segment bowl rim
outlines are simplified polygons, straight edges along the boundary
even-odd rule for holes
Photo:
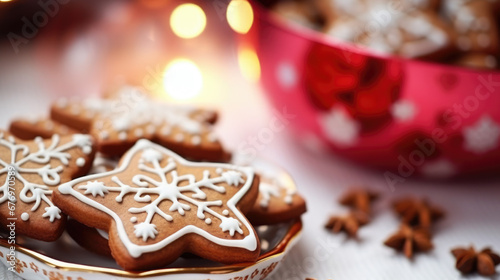
[[[256,10],[256,17],[259,17],[273,24],[284,31],[292,34],[296,36],[340,50],[362,55],[374,58],[386,60],[398,61],[402,63],[408,63],[419,64],[428,67],[435,67],[447,72],[457,72],[471,74],[493,74],[500,75],[500,69],[493,70],[468,67],[428,61],[402,57],[392,54],[386,54],[373,51],[366,47],[337,39],[325,33],[301,25],[297,23],[291,22],[272,10],[267,8],[256,0],[250,0],[253,9]]]
[[[164,268],[145,271],[128,271],[115,268],[98,267],[96,266],[72,263],[55,259],[55,258],[47,256],[41,253],[18,244],[15,245],[16,251],[34,259],[46,265],[59,270],[71,272],[101,273],[106,275],[133,278],[141,278],[158,276],[193,273],[198,274],[216,274],[220,275],[234,273],[258,265],[271,259],[277,258],[286,253],[288,248],[293,245],[295,240],[299,238],[302,232],[303,224],[300,218],[294,221],[289,227],[288,231],[281,241],[270,251],[260,256],[256,262],[241,263],[216,267],[170,268]],[[12,246],[4,238],[0,238],[0,246],[8,249]]]

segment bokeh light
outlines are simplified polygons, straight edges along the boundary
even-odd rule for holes
[[[233,0],[229,3],[226,14],[227,20],[230,26],[234,31],[242,34],[246,34],[249,30],[253,24],[254,16],[253,10],[251,6],[248,1],[244,0]]]
[[[194,38],[200,35],[204,30],[206,26],[206,16],[203,10],[197,5],[190,3],[185,3],[187,4],[182,4],[175,8],[172,13],[170,19],[170,25],[174,33],[178,36],[185,39]]]
[[[258,82],[260,78],[261,72],[260,62],[256,53],[253,49],[243,48],[238,50],[238,61],[241,73],[248,80],[252,82]]]
[[[174,99],[182,100],[191,99],[199,95],[203,86],[203,77],[201,72],[197,65],[189,59],[179,58],[170,62],[166,67],[163,79],[163,86],[167,94]]]

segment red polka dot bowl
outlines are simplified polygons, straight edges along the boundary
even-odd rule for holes
[[[380,169],[391,183],[396,183],[410,176],[419,175],[430,177],[452,177],[475,174],[498,173],[500,167],[500,71],[483,71],[375,54],[366,49],[339,42],[318,32],[287,22],[258,4],[252,3],[255,17],[250,32],[241,36],[240,47],[251,48],[258,54],[261,70],[261,83],[271,103],[281,112],[296,116],[291,127],[303,142],[317,149],[326,149],[358,163]]]

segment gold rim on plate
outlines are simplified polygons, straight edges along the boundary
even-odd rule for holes
[[[61,261],[24,247],[20,245],[15,245],[17,251],[35,259],[51,267],[65,271],[76,271],[94,273],[100,273],[117,276],[136,278],[176,274],[193,273],[220,274],[234,273],[247,268],[280,256],[285,253],[287,248],[300,234],[302,230],[302,221],[298,218],[290,227],[288,231],[281,241],[270,251],[260,256],[255,263],[243,263],[216,267],[184,268],[165,268],[147,271],[137,272],[128,271],[112,268],[108,268],[72,263]],[[11,246],[5,238],[0,238],[0,246],[7,248]]]

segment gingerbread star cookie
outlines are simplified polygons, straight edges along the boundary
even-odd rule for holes
[[[297,192],[294,186],[288,186],[281,182],[276,178],[260,176],[261,180],[259,187],[259,195],[252,209],[247,215],[247,216],[253,225],[266,225],[275,224],[288,221],[299,217],[306,212],[306,205],[305,201]]]
[[[422,6],[405,2],[398,6],[391,6],[385,1],[367,1],[359,0],[354,2],[337,0],[332,7],[333,11],[344,11],[327,16],[324,32],[340,40],[355,43],[369,48],[377,52],[387,54],[395,54],[410,58],[439,59],[453,50],[454,40],[452,29],[442,20],[434,9],[432,4]]]
[[[172,262],[185,252],[192,253],[204,258],[223,263],[231,263],[255,261],[259,254],[259,241],[254,229],[243,214],[249,211],[257,198],[259,180],[251,168],[219,163],[198,163],[188,161],[169,150],[146,139],[141,139],[123,156],[117,169],[107,172],[82,177],[61,185],[54,195],[54,201],[64,212],[85,225],[103,230],[109,234],[109,243],[112,254],[119,265],[128,270],[140,270],[161,267]]]
[[[94,155],[93,139],[88,135],[76,134],[62,137],[57,134],[53,135],[51,139],[43,140],[39,136],[31,141],[24,141],[16,138],[4,131],[0,131],[0,222],[2,228],[6,228],[18,234],[45,241],[54,241],[61,235],[67,218],[52,201],[51,195],[56,187],[86,173],[90,169]]]
[[[497,19],[494,13],[494,1],[488,0],[446,0],[444,3],[444,14],[451,20],[456,33],[457,33],[456,44],[459,50],[466,52],[484,53],[494,55],[498,55],[498,51],[500,46],[499,39],[499,34],[497,24]]]
[[[478,53],[467,53],[460,56],[453,61],[453,64],[472,68],[483,69],[498,69],[499,66],[498,59],[494,56],[490,54]]]
[[[112,258],[112,256],[108,241],[109,237],[108,233],[102,230],[89,227],[71,218],[69,218],[67,222],[66,231],[75,242],[82,247],[89,251],[94,253],[105,257]]]
[[[303,1],[298,2],[296,1],[279,1],[272,7],[273,11],[281,16],[286,19],[299,25],[313,29],[318,30],[320,29],[319,19],[319,15],[314,8],[309,2]]]
[[[343,16],[356,16],[366,12],[367,7],[378,7],[378,11],[373,11],[379,15],[379,22],[387,18],[386,16],[390,13],[396,13],[402,11],[406,12],[411,11],[438,12],[441,0],[400,0],[396,1],[378,0],[313,0],[312,2],[316,9],[322,13],[324,20],[328,23],[334,19]]]
[[[30,119],[21,118],[12,121],[9,128],[9,132],[16,137],[20,139],[27,140],[33,139],[38,136],[45,138],[51,138],[53,134],[58,134],[62,136],[67,135],[78,133],[78,131],[65,125],[58,122],[45,117]]]
[[[99,151],[110,156],[120,156],[131,147],[137,140],[142,138],[154,141],[168,148],[185,157],[197,160],[218,161],[223,162],[228,161],[230,156],[223,148],[213,130],[212,123],[216,121],[217,116],[215,112],[186,106],[168,104],[159,100],[155,100],[137,88],[125,88],[115,96],[107,99],[91,98],[83,100],[76,100],[70,101],[62,99],[55,103],[51,109],[51,118],[80,131],[89,131],[96,139]]]

